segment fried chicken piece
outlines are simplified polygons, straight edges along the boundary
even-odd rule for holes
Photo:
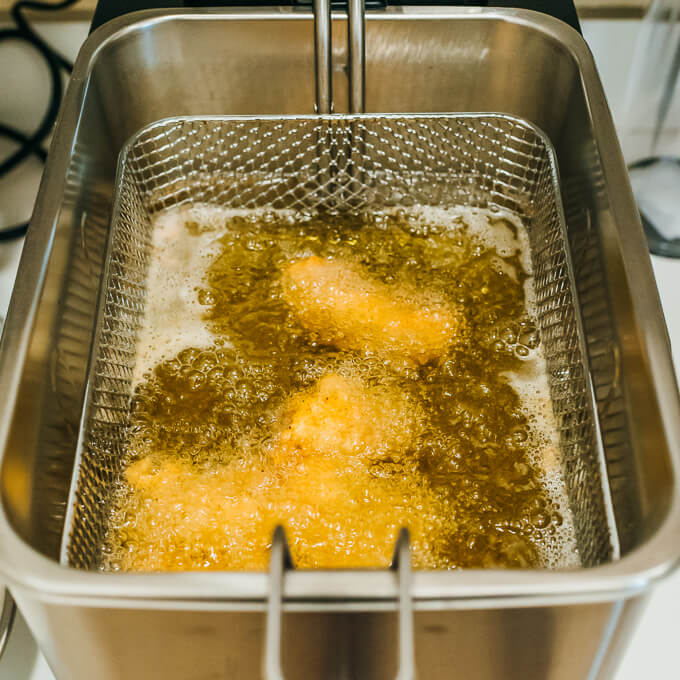
[[[409,402],[397,388],[368,386],[358,378],[329,373],[310,388],[291,397],[284,410],[279,431],[271,450],[242,457],[209,469],[157,452],[131,464],[124,474],[130,492],[115,549],[124,568],[145,571],[200,569],[267,569],[271,537],[277,524],[285,525],[296,566],[320,568],[382,566],[389,564],[400,527],[411,527],[419,560],[430,555],[437,531],[432,519],[441,512],[422,512],[438,503],[437,497],[414,469],[403,477],[387,478],[372,473],[373,468],[388,451],[393,458],[403,451],[423,421],[418,406]]]
[[[401,451],[414,436],[419,423],[419,409],[408,401],[395,389],[368,387],[359,379],[345,377],[336,373],[330,373],[321,378],[312,388],[293,396],[285,408],[282,428],[274,452],[275,459],[280,463],[293,453],[298,453],[304,456],[317,455],[330,455],[341,459],[354,456],[370,459],[376,459],[391,451]]]
[[[390,563],[399,529],[408,525],[413,535],[414,564],[423,567],[436,567],[436,553],[442,532],[436,517],[446,517],[446,511],[423,478],[406,476],[389,479],[371,476],[368,467],[352,459],[345,466],[340,459],[328,456],[304,457],[283,473],[269,457],[256,466],[252,463],[217,466],[211,470],[198,467],[188,462],[161,457],[153,461],[148,457],[130,465],[125,474],[129,489],[118,529],[109,544],[121,569],[139,571],[167,571],[205,569],[263,571],[268,568],[273,531],[278,524],[285,525],[295,566],[306,568],[341,568],[386,567]]]
[[[449,308],[418,293],[408,294],[404,291],[373,280],[357,268],[347,263],[312,256],[290,264],[282,274],[283,297],[292,307],[297,318],[303,327],[317,334],[320,342],[342,349],[365,351],[387,356],[406,358],[422,365],[442,355],[462,334],[464,323],[461,309],[454,306]]]
[[[124,473],[131,492],[122,521],[124,540],[121,545],[124,566],[135,570],[154,571],[201,569],[262,569],[277,519],[267,511],[263,499],[276,490],[278,482],[274,471],[251,461],[218,466],[211,470],[205,470],[185,461],[161,457],[149,456],[131,464]]]

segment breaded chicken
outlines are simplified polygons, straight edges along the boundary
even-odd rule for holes
[[[372,465],[384,452],[396,455],[406,447],[421,423],[418,408],[407,401],[395,388],[369,387],[360,380],[332,373],[321,378],[313,387],[291,397],[285,408],[273,448],[255,460],[235,458],[231,463],[206,469],[158,453],[130,464],[124,475],[132,495],[120,524],[126,528],[119,551],[125,569],[152,571],[199,569],[266,569],[272,532],[279,523],[285,525],[297,567],[343,567],[386,566],[390,561],[399,529],[406,525],[413,531],[415,559],[424,566],[434,565],[434,543],[441,532],[433,517],[445,516],[438,497],[413,467],[401,477],[388,479],[372,473]]]
[[[130,491],[114,547],[120,567],[125,570],[156,571],[207,569],[234,570],[264,570],[268,567],[271,538],[276,525],[285,525],[295,566],[309,568],[352,568],[388,566],[400,527],[409,526],[413,536],[414,564],[424,567],[435,567],[441,533],[438,517],[448,516],[439,498],[415,471],[390,479],[372,475],[369,466],[359,459],[323,455],[319,456],[294,456],[290,465],[278,466],[271,457],[264,457],[259,465],[236,462],[207,470],[185,461],[161,458],[152,463],[150,457],[134,463],[125,472]]]
[[[291,264],[283,271],[282,284],[284,298],[291,306],[301,325],[318,336],[320,342],[342,349],[349,349],[409,359],[420,365],[440,356],[459,339],[463,331],[464,322],[461,310],[455,306],[447,307],[416,293],[409,293],[373,280],[357,267],[342,262],[311,256]]]
[[[222,568],[261,569],[276,521],[276,517],[268,515],[262,499],[273,492],[278,482],[272,470],[250,464],[236,464],[216,467],[212,470],[202,470],[188,462],[161,457],[157,460],[147,457],[131,464],[125,472],[126,481],[133,493],[124,518],[125,536],[129,554],[124,560],[131,560],[128,568],[155,571]]]
[[[306,458],[281,476],[272,473],[275,467],[271,461],[259,474],[273,481],[271,485],[250,485],[254,477],[242,466],[222,466],[213,470],[200,469],[190,463],[166,459],[151,465],[143,461],[131,465],[126,474],[130,494],[114,546],[120,569],[140,571],[165,571],[207,569],[230,570],[267,570],[272,532],[279,523],[285,525],[295,567],[324,568],[386,567],[390,562],[399,528],[409,526],[413,537],[414,563],[422,567],[437,567],[437,549],[440,545],[441,527],[435,517],[445,517],[447,512],[424,479],[397,478],[388,479],[371,476],[367,467],[359,465],[340,466],[330,457]]]
[[[282,426],[274,454],[280,461],[294,451],[305,455],[331,455],[339,457],[357,456],[374,459],[390,451],[403,449],[413,437],[419,420],[419,413],[416,406],[408,403],[402,394],[395,389],[368,387],[359,378],[348,378],[332,372],[324,376],[310,389],[293,396],[285,407]]]

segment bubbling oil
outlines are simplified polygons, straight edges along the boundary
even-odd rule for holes
[[[580,564],[559,461],[559,447],[535,313],[528,240],[524,225],[513,215],[474,209],[409,209],[352,218],[318,217],[280,212],[228,211],[214,206],[198,205],[169,210],[157,217],[144,330],[140,333],[132,416],[124,472],[113,498],[101,569],[149,571],[206,569],[265,570],[274,526],[285,525],[294,561],[300,567],[384,567],[390,562],[399,528],[410,528],[415,568],[562,567]],[[408,303],[449,307],[464,316],[464,331],[438,356],[421,363],[392,350],[388,355],[372,347],[334,346],[331,334],[306,327],[281,287],[287,266],[311,257],[343,263]]]

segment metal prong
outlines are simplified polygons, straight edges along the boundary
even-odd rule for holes
[[[399,665],[396,680],[415,680],[415,675],[414,635],[413,624],[413,611],[411,593],[411,563],[410,540],[409,532],[406,528],[402,528],[397,541],[392,566],[397,572],[399,593]]]
[[[293,567],[285,532],[282,526],[278,526],[273,533],[270,564],[269,593],[267,611],[263,665],[262,671],[264,680],[284,680],[281,662],[281,655],[283,584],[285,570]]]
[[[365,109],[365,9],[364,0],[348,0],[348,54],[349,76],[349,113],[364,113]]]
[[[319,114],[332,114],[332,31],[331,0],[314,0],[315,59],[316,79],[316,109]]]

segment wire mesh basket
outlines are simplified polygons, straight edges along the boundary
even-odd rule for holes
[[[62,561],[78,568],[96,569],[112,491],[120,474],[130,414],[136,342],[143,318],[153,215],[169,207],[195,203],[209,203],[231,209],[283,209],[309,213],[349,214],[415,206],[499,208],[517,214],[527,226],[530,241],[538,325],[547,364],[551,395],[561,441],[563,474],[575,525],[577,544],[583,566],[595,566],[616,556],[618,548],[595,409],[595,397],[587,363],[569,253],[554,152],[545,136],[531,124],[506,115],[371,115],[250,118],[245,117],[178,118],[161,121],[142,130],[128,142],[121,157],[105,275],[103,281],[84,412],[62,549]]]

